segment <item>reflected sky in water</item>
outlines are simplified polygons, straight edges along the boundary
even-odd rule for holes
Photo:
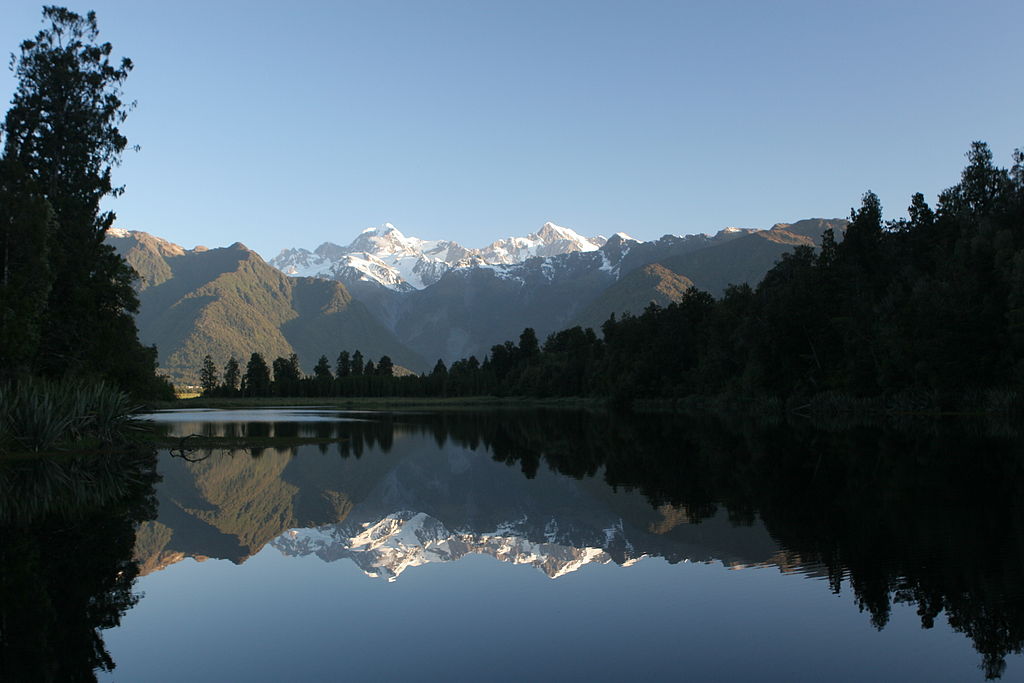
[[[422,567],[393,583],[369,580],[352,564],[286,557],[268,547],[239,567],[225,561],[183,562],[141,581],[147,597],[126,617],[124,627],[106,637],[119,666],[110,680],[338,680],[344,678],[379,680],[625,680],[646,679],[815,681],[914,680],[978,680],[977,656],[966,639],[945,629],[922,631],[912,607],[900,607],[886,630],[876,631],[846,596],[833,596],[824,582],[791,577],[769,568],[730,571],[717,564],[670,564],[653,558],[627,568],[597,564],[553,581],[531,568],[505,564],[485,556],[469,556],[453,564]]]
[[[159,454],[155,518],[138,524],[134,554],[141,575],[134,587],[143,597],[104,638],[117,668],[100,680],[396,680],[606,680],[641,677],[704,680],[983,680],[986,674],[1013,680],[1022,673],[1019,651],[1024,632],[1019,507],[1011,494],[1018,490],[1017,440],[1004,435],[929,433],[915,436],[872,430],[826,434],[779,425],[744,429],[664,418],[521,412],[437,415],[303,410],[162,413],[173,433],[239,434],[259,423],[265,436],[316,437],[320,442],[253,449],[174,451]],[[984,465],[964,463],[967,452],[986,454]]]
[[[327,408],[298,408],[246,409],[207,409],[203,408],[163,410],[140,414],[139,419],[170,425],[201,423],[294,422],[302,423],[311,422],[332,422],[362,419],[371,414],[366,411],[352,411]]]

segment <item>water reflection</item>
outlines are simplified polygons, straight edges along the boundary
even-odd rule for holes
[[[135,569],[125,556],[125,532],[136,528],[134,556],[142,575],[157,572],[185,558],[220,558],[240,564],[268,545],[284,555],[354,563],[366,576],[402,581],[404,573],[477,554],[533,567],[556,580],[593,564],[628,566],[655,556],[670,562],[719,562],[729,567],[766,566],[814,578],[851,601],[877,629],[886,629],[895,604],[914,605],[923,628],[947,625],[972,641],[985,677],[1002,676],[1007,655],[1021,653],[1024,636],[1020,442],[1013,436],[965,429],[963,424],[927,424],[925,430],[850,428],[833,432],[789,425],[729,425],[710,420],[541,412],[351,414],[319,410],[284,416],[272,411],[233,422],[223,413],[205,423],[192,415],[164,422],[175,436],[262,437],[259,448],[184,449],[160,454],[159,514],[148,522],[145,507],[123,501],[83,508],[83,524],[28,528],[4,507],[4,533],[38,547],[25,555],[38,558],[47,537],[72,532],[69,542],[127,586]],[[5,542],[3,561],[15,577],[29,571],[18,545]],[[110,665],[100,656],[81,656],[80,668]],[[131,597],[120,589],[117,608],[128,609]],[[82,589],[94,596],[109,584],[99,582]],[[64,602],[59,610],[85,609],[78,603]]]
[[[930,628],[940,614],[973,641],[989,678],[1001,675],[1006,654],[1020,652],[1024,636],[1021,551],[1020,458],[1015,440],[967,433],[960,425],[931,425],[924,433],[862,429],[833,433],[782,426],[735,429],[716,422],[555,412],[508,413],[387,414],[368,421],[320,412],[316,422],[215,424],[215,434],[254,433],[257,424],[269,427],[268,435],[330,437],[334,443],[266,449],[249,458],[238,452],[222,452],[204,463],[165,463],[160,520],[140,532],[140,558],[148,572],[185,556],[220,557],[240,562],[270,542],[283,553],[352,560],[369,575],[394,579],[411,567],[481,552],[509,562],[531,564],[554,578],[590,563],[630,564],[651,555],[673,562],[718,560],[731,566],[774,564],[785,570],[827,578],[834,592],[848,591],[876,628],[885,628],[894,602],[916,604],[923,628]]]
[[[94,670],[112,670],[115,664],[106,648],[101,631],[118,625],[122,616],[139,600],[131,589],[139,568],[132,557],[137,522],[155,517],[154,483],[156,458],[153,452],[127,453],[0,461],[0,681],[62,681],[94,679]]]

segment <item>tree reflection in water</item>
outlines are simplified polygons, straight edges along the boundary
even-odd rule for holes
[[[876,628],[885,629],[894,603],[916,604],[922,627],[929,628],[942,617],[974,643],[987,678],[1000,677],[1007,654],[1020,653],[1024,640],[1022,473],[1020,438],[1012,429],[928,422],[912,428],[883,425],[830,430],[803,424],[745,424],[655,416],[632,416],[556,411],[367,415],[363,421],[222,424],[203,433],[332,439],[328,447],[317,445],[305,481],[291,480],[296,489],[321,483],[332,457],[367,465],[388,453],[401,433],[420,433],[439,444],[481,450],[531,479],[544,467],[578,479],[599,478],[612,488],[640,491],[652,507],[696,524],[724,511],[735,526],[760,521],[785,551],[786,568],[826,576],[835,593],[847,592]],[[35,461],[0,465],[1,670],[5,680],[66,680],[89,677],[94,669],[113,667],[98,632],[115,625],[136,600],[130,589],[138,568],[131,558],[134,532],[140,521],[154,517],[152,454],[127,463],[70,457],[60,465]],[[297,511],[313,524],[336,522],[352,507],[343,497]],[[273,447],[235,453],[233,461],[272,453],[296,455],[296,446]],[[212,467],[215,458],[185,467]],[[256,532],[249,545],[269,542]]]
[[[0,461],[0,681],[64,681],[95,680],[94,670],[112,670],[115,665],[106,649],[100,631],[119,625],[122,615],[138,601],[131,588],[139,568],[132,558],[136,524],[155,515],[153,487],[156,480],[154,451],[144,453],[87,455]]]
[[[724,508],[732,522],[745,525],[759,517],[776,540],[809,571],[824,566],[833,590],[839,594],[845,580],[857,604],[879,630],[887,625],[893,603],[916,604],[922,627],[930,629],[943,612],[952,628],[972,640],[987,679],[1001,677],[1007,654],[1019,654],[1024,646],[1024,546],[1024,518],[1022,514],[1024,463],[1019,435],[1006,426],[927,422],[917,425],[857,427],[832,431],[805,425],[726,425],[719,421],[544,412],[527,414],[449,415],[423,420],[423,427],[470,447],[482,442],[496,459],[518,467],[529,478],[543,465],[576,478],[600,476],[611,486],[639,489],[654,507],[668,504],[682,509],[693,524]]]

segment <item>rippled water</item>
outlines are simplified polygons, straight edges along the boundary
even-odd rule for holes
[[[116,669],[96,672],[103,680],[396,680],[602,680],[643,678],[709,680],[973,680],[1024,677],[1019,651],[1024,640],[1019,445],[1014,437],[936,425],[911,433],[901,430],[820,431],[783,425],[758,426],[561,412],[380,413],[299,410],[171,411],[153,416],[181,447],[159,453],[147,511],[135,511],[130,547],[129,568],[138,572],[118,626],[98,631]],[[226,437],[259,445],[220,450],[208,437]],[[116,552],[89,544],[91,531],[66,553]]]

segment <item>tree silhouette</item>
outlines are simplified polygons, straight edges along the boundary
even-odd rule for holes
[[[200,374],[200,383],[203,394],[211,393],[218,387],[218,375],[216,366],[211,356],[207,354],[204,358]]]
[[[122,101],[122,86],[132,68],[131,60],[113,61],[111,43],[99,43],[95,12],[83,15],[49,5],[42,10],[47,26],[32,39],[24,41],[12,65],[18,85],[3,124],[3,188],[9,191],[14,177],[25,219],[33,222],[35,235],[47,235],[46,249],[41,251],[50,265],[38,275],[49,279],[48,285],[38,281],[23,291],[33,297],[33,306],[17,315],[26,322],[30,338],[39,334],[32,370],[51,375],[100,375],[140,394],[164,391],[155,375],[156,350],[139,344],[133,315],[139,304],[131,285],[136,274],[103,238],[115,214],[99,211],[102,198],[122,193],[111,181],[111,169],[118,164],[128,142],[119,129],[131,107]],[[53,223],[45,220],[39,201],[45,201],[52,211]],[[19,226],[5,218],[3,231],[8,235]],[[17,266],[9,260],[14,254],[9,246],[4,250],[8,268]],[[9,269],[4,282],[8,285],[19,281]],[[37,314],[45,296],[45,315]]]
[[[270,372],[266,362],[260,353],[254,351],[248,360],[246,371],[242,379],[242,393],[247,396],[265,396],[269,395],[270,387]]]
[[[337,359],[336,366],[336,377],[339,379],[350,376],[351,368],[350,354],[346,351],[341,351]]]
[[[232,393],[238,390],[240,379],[240,369],[239,364],[235,357],[231,356],[225,365],[223,374],[224,380],[224,385],[227,390]]]

